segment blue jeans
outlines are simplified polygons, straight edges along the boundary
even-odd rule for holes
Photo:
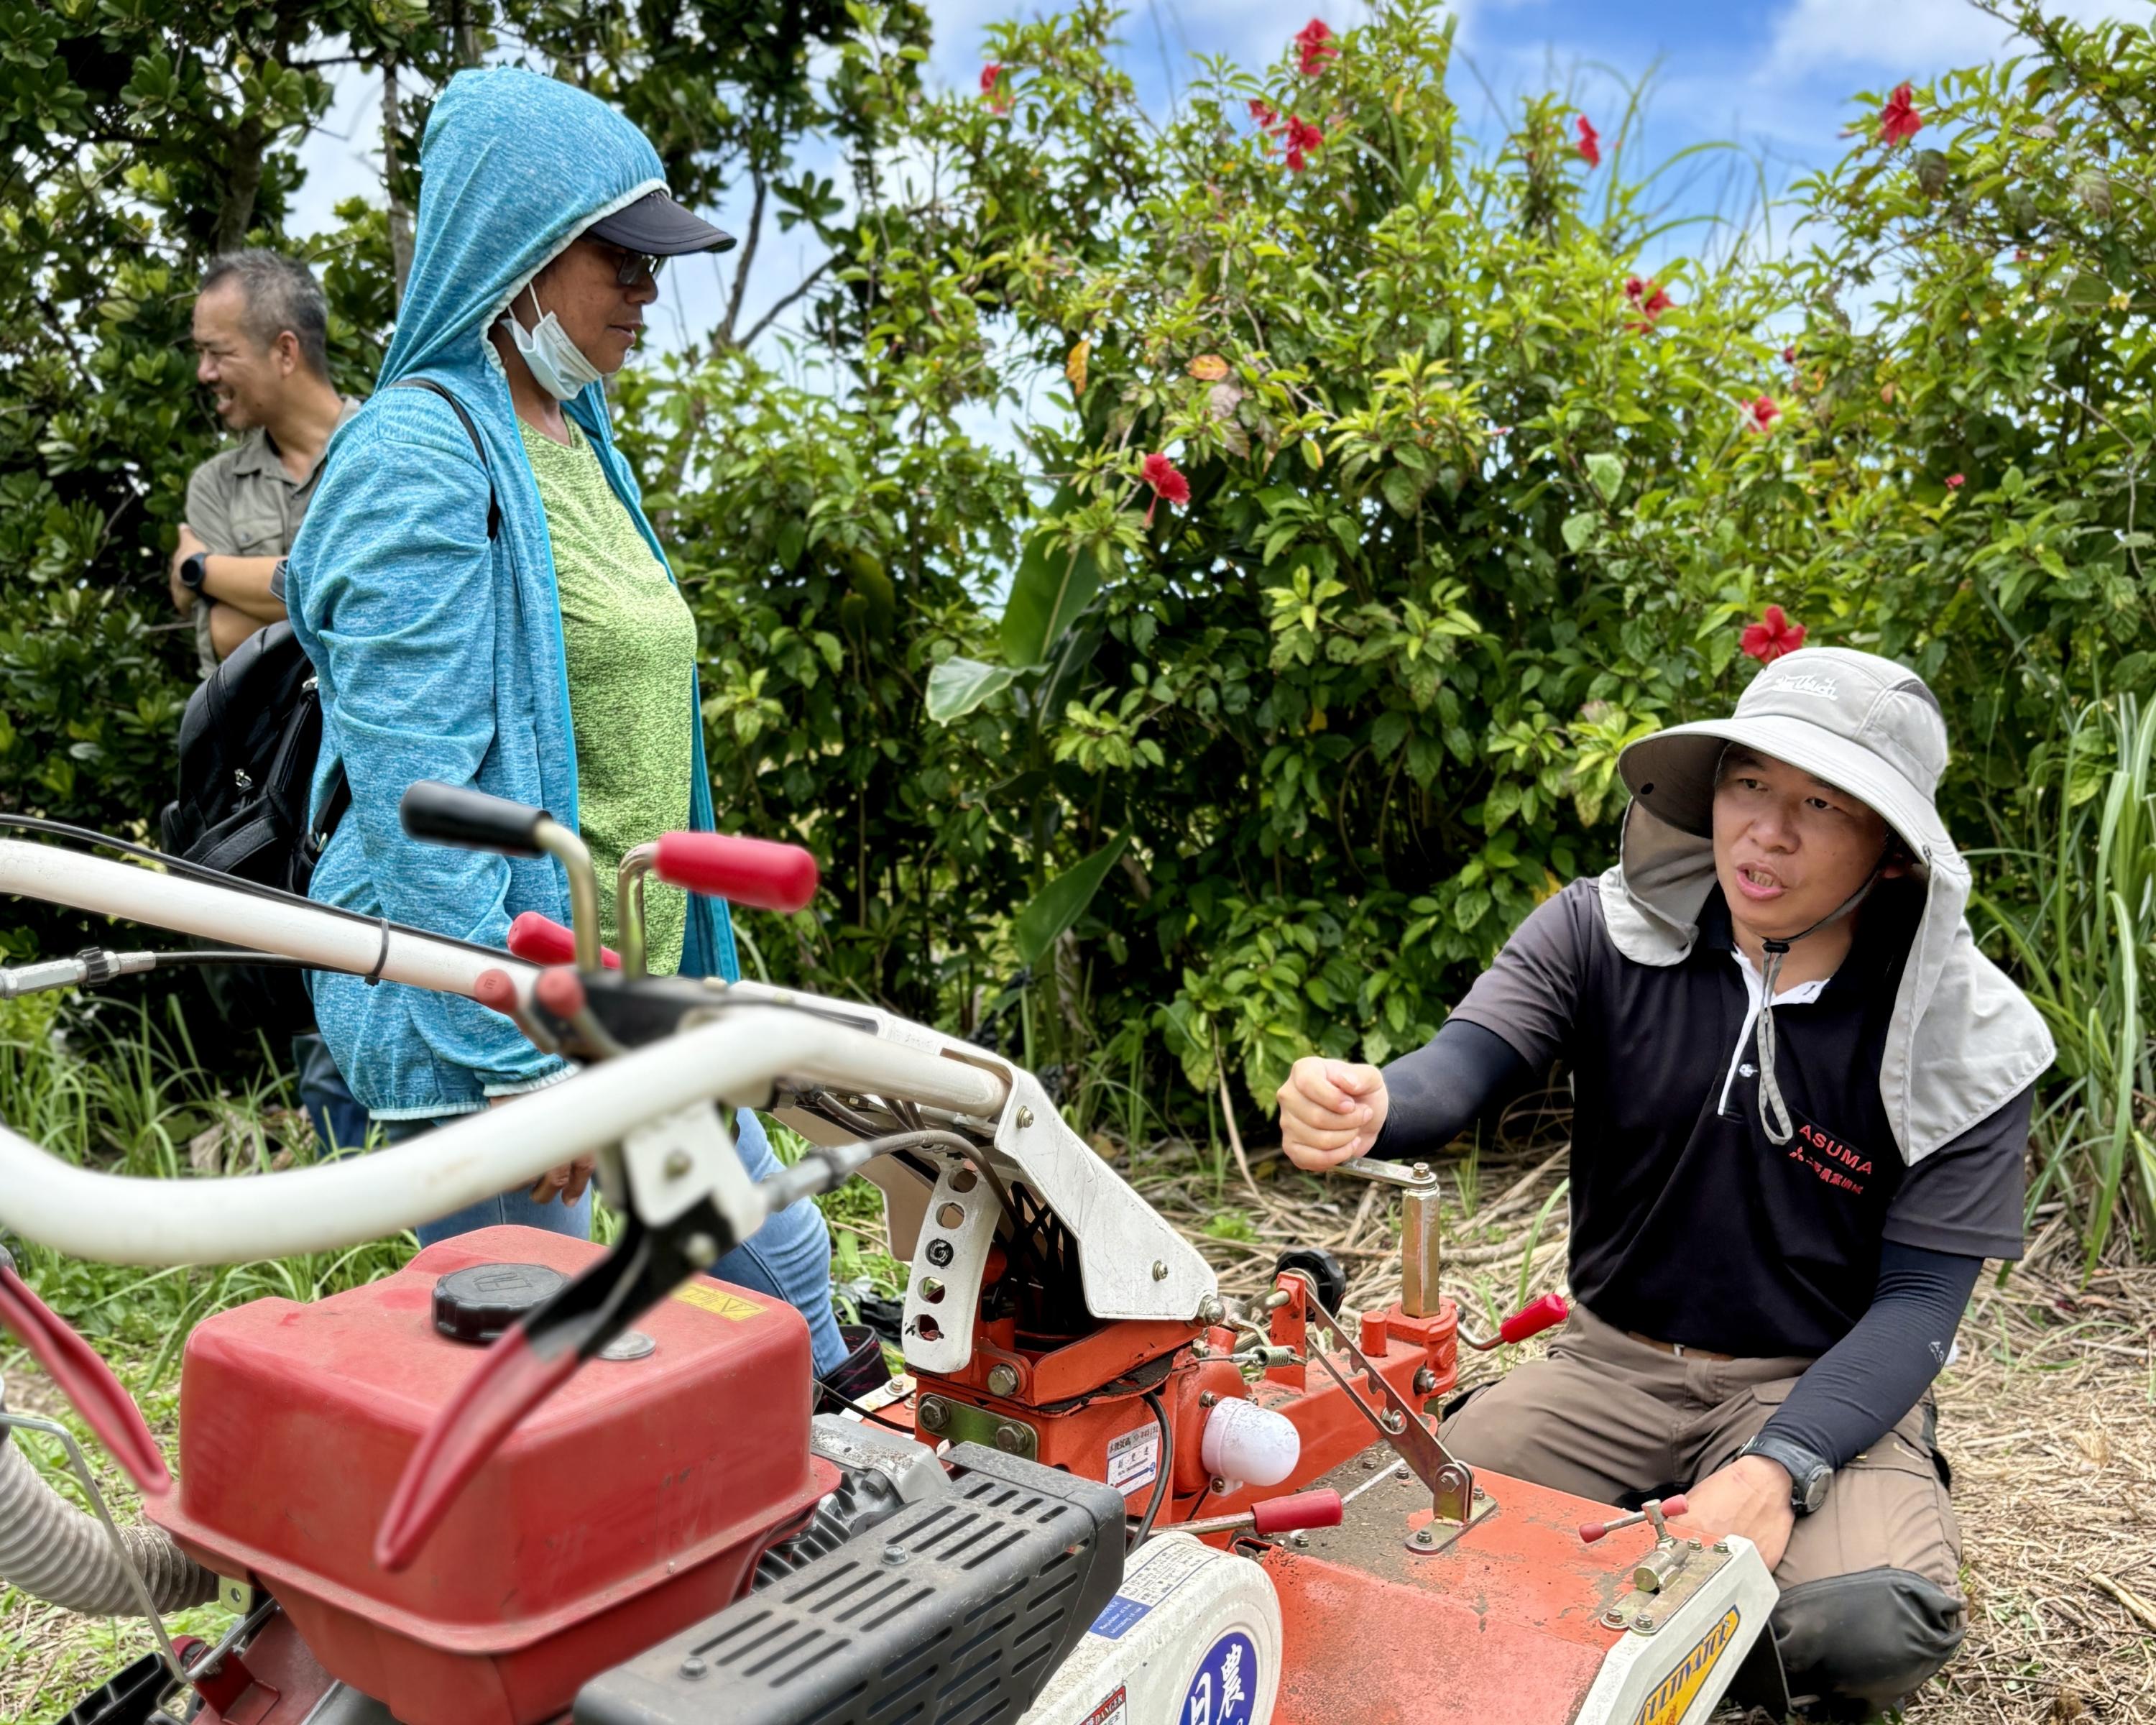
[[[369,1127],[369,1115],[349,1090],[320,1034],[310,1031],[293,1038],[292,1053],[300,1101],[314,1127],[321,1155],[326,1156],[364,1147]]]
[[[831,1304],[829,1234],[814,1203],[803,1198],[773,1217],[752,1237],[719,1259],[709,1273],[718,1279],[762,1292],[794,1306],[808,1324],[814,1372],[820,1377],[834,1370],[848,1356]],[[521,1189],[470,1205],[415,1230],[423,1246],[488,1226],[515,1224],[589,1239],[592,1198],[588,1189],[575,1206],[564,1206],[557,1199],[538,1204]],[[751,1178],[761,1182],[780,1168],[757,1115],[744,1108],[737,1114],[737,1149]],[[377,1122],[386,1142],[403,1142],[450,1122],[447,1119],[401,1119]]]

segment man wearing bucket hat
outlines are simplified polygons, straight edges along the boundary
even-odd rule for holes
[[[1687,1489],[1693,1527],[1753,1538],[1783,1590],[1774,1634],[1790,1692],[1830,1715],[1894,1704],[1941,1668],[1964,1636],[1959,1542],[1928,1394],[1984,1258],[2018,1258],[2031,1091],[2054,1050],[2035,1009],[1977,949],[1963,916],[1970,876],[1934,806],[1948,742],[1938,703],[1921,679],[1892,660],[1841,649],[1794,652],[1761,671],[1728,719],[1673,727],[1632,745],[1619,764],[1631,795],[1616,867],[1563,890],[1532,914],[1429,1045],[1383,1070],[1315,1057],[1299,1061],[1280,1092],[1284,1147],[1299,1166],[1320,1168],[1363,1153],[1424,1158],[1561,1057],[1573,1073],[1570,1281],[1578,1303],[1548,1355],[1447,1409],[1446,1443],[1469,1461],[1604,1502]]]

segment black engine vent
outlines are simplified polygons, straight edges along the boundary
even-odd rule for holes
[[[952,1490],[905,1510],[677,1636],[587,1683],[574,1704],[575,1725],[997,1725],[1017,1718],[1113,1594],[1122,1578],[1125,1512],[1121,1496],[1102,1485],[973,1444],[952,1449]]]

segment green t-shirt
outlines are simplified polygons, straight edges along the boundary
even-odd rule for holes
[[[635,845],[689,825],[695,716],[691,693],[698,633],[686,603],[608,484],[593,449],[572,423],[569,445],[558,444],[520,420],[523,442],[537,483],[556,569],[578,773],[579,827],[598,871],[604,941],[617,945],[616,872],[624,853]],[[687,906],[684,894],[646,878],[645,894],[648,968],[659,975],[679,970]]]

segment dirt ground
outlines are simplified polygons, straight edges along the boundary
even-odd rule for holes
[[[2102,1264],[2087,1279],[2064,1217],[2043,1217],[2022,1265],[1984,1277],[1938,1393],[1941,1440],[1954,1468],[1953,1497],[1965,1533],[1964,1582],[1972,1609],[1968,1643],[1907,1714],[1908,1725],[2072,1725],[2072,1722],[2156,1722],[2156,1269]],[[1260,1155],[1248,1179],[1233,1160],[1217,1169],[1190,1151],[1161,1150],[1127,1165],[1134,1183],[1199,1242],[1231,1293],[1259,1287],[1284,1245],[1323,1244],[1350,1270],[1349,1309],[1392,1297],[1397,1283],[1396,1197],[1376,1185],[1312,1180]],[[1502,1148],[1443,1165],[1451,1214],[1445,1270],[1447,1290],[1486,1321],[1537,1292],[1563,1286],[1563,1117],[1517,1111]],[[0,1593],[0,1720],[49,1725],[85,1692],[149,1645],[139,1625],[85,1622]],[[20,1366],[9,1377],[10,1405],[51,1411],[46,1385]],[[222,1622],[214,1609],[192,1614],[183,1626],[213,1636]],[[1474,1355],[1473,1372],[1502,1371],[1503,1364]]]

